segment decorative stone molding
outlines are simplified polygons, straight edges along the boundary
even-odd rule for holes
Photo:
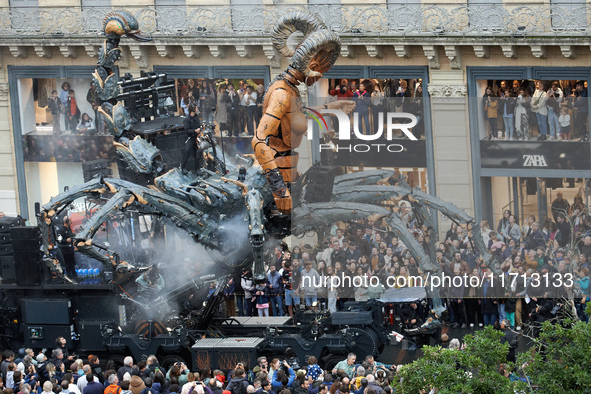
[[[530,45],[531,50],[533,55],[537,58],[546,58],[546,54],[545,47],[541,45]]]
[[[85,47],[84,47],[88,57],[98,57],[98,54],[100,50],[100,46],[90,45],[85,45]]]
[[[467,96],[467,89],[465,85],[437,85],[429,84],[428,86],[429,96],[433,99],[443,99],[464,100]]]
[[[251,58],[252,56],[252,47],[247,45],[235,45],[236,52],[237,52],[240,57],[245,58]]]
[[[408,45],[394,45],[394,48],[396,53],[398,57],[406,58],[410,58],[410,46]]]
[[[377,45],[365,45],[366,49],[369,56],[373,58],[382,58],[383,54],[382,47]]]
[[[72,46],[62,45],[58,46],[58,47],[62,55],[67,58],[76,58],[77,56],[77,48]]]
[[[155,45],[156,50],[158,54],[162,57],[172,58],[173,56],[173,54],[171,46],[167,45]]]
[[[275,49],[273,45],[263,45],[262,47],[265,55],[268,58],[271,68],[281,69],[281,56],[277,50]]]
[[[8,83],[2,82],[0,84],[0,101],[4,101],[8,100],[9,94],[9,87]]]
[[[516,46],[514,45],[501,45],[501,49],[502,49],[504,55],[509,58],[517,58],[517,53]]]
[[[211,53],[213,57],[220,58],[225,58],[226,54],[226,48],[220,45],[208,45],[210,53]]]
[[[17,57],[26,58],[27,56],[26,48],[22,46],[13,45],[8,47],[10,52],[13,55],[11,56]]]
[[[438,50],[437,46],[433,45],[424,45],[422,46],[425,56],[427,57],[429,64],[429,68],[434,69],[439,69],[440,67],[440,59]]]
[[[562,54],[564,57],[573,59],[576,58],[576,48],[575,46],[567,45],[561,45],[558,47],[560,47]]]
[[[450,61],[450,65],[452,69],[461,69],[462,67],[462,62],[461,47],[454,45],[445,45],[444,48],[446,55]]]
[[[149,66],[147,46],[143,45],[130,45],[129,47],[131,54],[137,62],[137,66],[140,68],[146,68]]]
[[[473,49],[475,53],[476,56],[480,58],[489,58],[490,55],[489,51],[490,47],[485,45],[473,45]]]
[[[190,58],[199,58],[200,56],[200,51],[198,46],[196,45],[182,45],[182,48],[185,55],[186,56]]]
[[[353,46],[344,44],[344,45],[341,46],[341,56],[349,58],[354,58],[355,56],[355,51]]]
[[[36,46],[35,45],[34,50],[37,56],[44,58],[51,58],[52,56],[52,52],[51,47],[43,46]]]

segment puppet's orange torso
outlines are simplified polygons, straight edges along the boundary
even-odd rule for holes
[[[296,169],[298,154],[292,150],[298,147],[307,129],[307,120],[302,110],[302,105],[298,92],[284,80],[275,81],[269,88],[263,102],[263,116],[252,142],[255,155],[258,161],[265,170],[274,168],[278,168],[282,175],[285,182],[291,182],[295,180],[297,173]],[[274,115],[282,113],[281,117]]]

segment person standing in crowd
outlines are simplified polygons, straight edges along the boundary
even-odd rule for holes
[[[90,82],[90,87],[87,93],[86,99],[88,103],[92,106],[94,113],[95,117],[94,118],[95,125],[94,129],[98,128],[98,108],[100,104],[100,99],[98,93],[94,84],[94,82]]]
[[[62,91],[60,93],[60,99],[62,103],[62,112],[64,115],[64,124],[65,130],[68,130],[68,122],[67,107],[69,96],[69,92],[71,88],[71,87],[70,83],[66,81],[62,83],[61,87]]]
[[[490,129],[489,140],[497,139],[498,127],[497,129],[498,107],[498,102],[497,98],[494,94],[491,87],[487,87],[484,94],[483,98],[485,115],[488,121]]]
[[[557,192],[556,195],[556,199],[552,202],[551,209],[554,220],[556,221],[559,214],[561,213],[565,215],[567,215],[569,211],[570,207],[570,206],[569,202],[565,199],[563,197],[563,193],[561,192]]]
[[[75,92],[72,88],[69,91],[69,95],[67,99],[66,109],[67,121],[67,125],[66,127],[69,132],[75,131],[79,121],[80,117],[80,111],[76,101]]]
[[[189,79],[187,82],[186,89],[187,93],[192,93],[192,97],[195,98],[201,97],[200,96],[200,92],[199,87],[195,85],[195,83],[194,79]]]
[[[255,119],[256,127],[257,129],[263,114],[263,109],[262,111],[263,106],[264,96],[265,91],[264,90],[264,86],[259,84],[257,87],[256,100],[256,106]]]
[[[195,106],[192,105],[188,108],[189,112],[189,116],[185,118],[183,124],[186,135],[185,148],[183,152],[181,164],[181,170],[183,174],[188,174],[187,163],[190,155],[195,156],[195,171],[199,170],[202,166],[202,153],[200,149],[198,149],[197,139],[201,132],[201,123],[197,115]]]
[[[548,132],[548,108],[546,103],[547,95],[545,90],[545,86],[543,81],[538,81],[537,88],[534,93],[531,99],[531,106],[532,112],[536,114],[536,118],[538,125],[539,136],[538,139],[540,142],[546,140]]]
[[[253,311],[255,304],[256,300],[255,291],[255,286],[251,270],[245,268],[241,276],[241,286],[244,292],[245,302],[245,307],[244,316],[253,316]]]
[[[411,103],[411,98],[412,96],[411,91],[406,80],[401,79],[399,82],[399,86],[397,91],[395,95],[398,99],[396,101],[396,107],[402,107],[402,112],[409,112],[409,107]]]
[[[48,100],[48,105],[51,115],[52,115],[53,133],[55,135],[61,134],[60,116],[62,112],[63,105],[61,100],[58,96],[57,90],[53,90],[52,95]]]
[[[561,140],[566,141],[570,140],[571,120],[570,115],[567,107],[561,107],[560,111],[560,115],[558,121],[560,126],[560,130]]]
[[[417,124],[412,130],[414,136],[419,140],[424,133],[424,112],[423,95],[423,91],[422,84],[418,83],[416,87],[414,96],[411,101],[410,112],[417,117]],[[374,128],[377,123],[374,119]]]
[[[501,106],[501,110],[503,118],[505,131],[505,140],[513,140],[515,131],[514,115],[516,103],[516,100],[511,93],[509,89],[505,89],[502,93],[501,100],[500,99]]]
[[[216,104],[215,93],[211,88],[209,81],[203,81],[202,86],[200,93],[199,100],[199,104],[201,108],[203,118],[203,122],[212,123],[213,121],[213,114],[216,108]]]
[[[269,317],[269,290],[266,282],[264,280],[258,283],[257,283],[254,290],[256,292],[254,293],[256,300],[256,308],[258,312],[259,317]]]
[[[304,292],[305,300],[305,304],[307,308],[315,310],[317,309],[317,289],[320,284],[320,277],[317,271],[312,268],[313,263],[309,260],[305,262],[305,269],[301,271],[302,284],[302,288]]]
[[[189,113],[189,107],[194,106],[196,106],[195,97],[194,99],[193,92],[189,90],[188,91],[184,91],[183,96],[181,99],[181,107],[183,110],[185,116],[190,116]]]
[[[238,107],[238,114],[239,130],[240,134],[245,133],[246,121],[247,115],[246,106],[242,104],[244,95],[246,92],[247,83],[243,80],[239,80],[239,87],[237,91],[238,96],[240,105]]]
[[[77,275],[75,268],[76,264],[74,252],[74,247],[73,240],[74,234],[71,228],[70,220],[68,216],[64,216],[63,221],[63,226],[59,227],[57,231],[57,238],[59,249],[64,259],[66,271],[66,275],[71,279],[75,279]]]
[[[521,90],[521,85],[520,81],[516,80],[514,80],[512,84],[512,95],[515,97],[517,97],[519,93],[520,88]]]
[[[218,122],[220,131],[220,137],[224,131],[228,132],[229,128],[228,123],[228,106],[230,99],[227,90],[227,84],[223,83],[219,85],[217,97],[216,114],[216,118]]]
[[[578,81],[576,84],[576,93],[577,97],[574,106],[577,111],[574,122],[575,129],[576,129],[582,141],[585,142],[589,141],[589,136],[587,130],[588,105],[588,92],[584,85],[584,81]]]
[[[550,140],[556,139],[560,133],[559,114],[560,116],[560,105],[563,100],[563,92],[559,87],[558,82],[553,82],[551,88],[548,90],[546,103],[548,108],[547,110],[548,114],[548,121],[550,133]]]
[[[293,317],[293,310],[294,302],[292,284],[292,277],[291,262],[288,260],[283,260],[283,267],[281,275],[282,277],[282,282],[285,295],[285,303],[287,307],[288,312],[291,317]]]
[[[230,278],[224,290],[225,301],[227,313],[227,317],[233,317],[236,311],[235,300],[234,298],[235,294],[234,278]]]
[[[353,97],[356,100],[357,104],[355,111],[357,112],[358,116],[358,130],[360,134],[364,134],[369,135],[370,133],[369,112],[369,108],[371,104],[371,100],[370,93],[365,89],[368,87],[366,82],[362,82],[359,86],[359,91],[355,93]],[[365,133],[362,126],[362,122],[366,123],[365,124]]]
[[[509,217],[511,216],[511,212],[510,210],[506,210],[503,212],[503,216],[499,221],[496,231],[498,234],[502,234],[509,224]]]
[[[257,93],[254,92],[251,85],[246,86],[244,94],[241,101],[241,106],[245,107],[246,113],[246,121],[247,131],[249,136],[254,136],[255,117],[257,109],[257,102],[256,104],[257,97]]]
[[[272,309],[273,316],[283,316],[283,302],[281,294],[283,289],[282,282],[282,278],[276,268],[274,264],[270,264],[269,270],[270,271],[267,276],[267,280],[269,284],[269,299]]]
[[[339,99],[347,99],[352,98],[354,94],[349,88],[347,79],[341,79],[340,84],[338,85],[333,89],[329,92],[331,96],[335,96]]]
[[[517,134],[518,140],[529,140],[530,133],[529,130],[529,110],[530,104],[526,89],[520,88],[517,95],[515,113],[515,127]]]
[[[240,113],[239,115],[240,99],[238,93],[234,89],[233,85],[229,84],[227,89],[229,100],[227,106],[228,118],[230,130],[234,137],[238,137],[240,134],[240,120],[239,122]]]

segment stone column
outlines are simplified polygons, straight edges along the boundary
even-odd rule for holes
[[[14,95],[16,91],[16,86],[9,90],[9,85],[7,82],[7,74],[2,60],[2,56],[0,52],[0,212],[4,212],[8,216],[15,216],[19,211],[17,201],[17,187],[16,170],[13,152],[14,148],[14,144],[12,135],[10,107],[9,103],[11,90]]]
[[[452,203],[472,216],[474,215],[472,171],[472,166],[470,150],[470,140],[467,90],[463,70],[444,71],[436,70],[430,70],[430,82],[428,87],[431,103],[436,185],[437,196],[448,202]],[[440,214],[438,220],[440,237],[442,241],[452,221]]]

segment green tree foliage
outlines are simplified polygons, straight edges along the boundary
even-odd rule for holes
[[[509,350],[509,344],[500,342],[504,332],[495,330],[491,326],[464,337],[465,348],[463,350],[445,349],[428,346],[423,348],[424,356],[410,364],[403,366],[400,372],[401,381],[396,382],[395,389],[397,393],[412,393],[429,392],[432,388],[436,388],[438,393],[496,393],[512,393],[519,392],[525,389],[525,382],[513,382],[510,378],[499,372],[501,364],[506,364],[506,357]]]
[[[543,327],[530,352],[521,354],[518,359],[529,379],[534,389],[538,389],[540,393],[591,393],[591,325],[580,321],[576,322],[566,321],[562,324],[552,324],[548,322],[544,323]],[[591,312],[591,303],[587,305],[587,313]]]

